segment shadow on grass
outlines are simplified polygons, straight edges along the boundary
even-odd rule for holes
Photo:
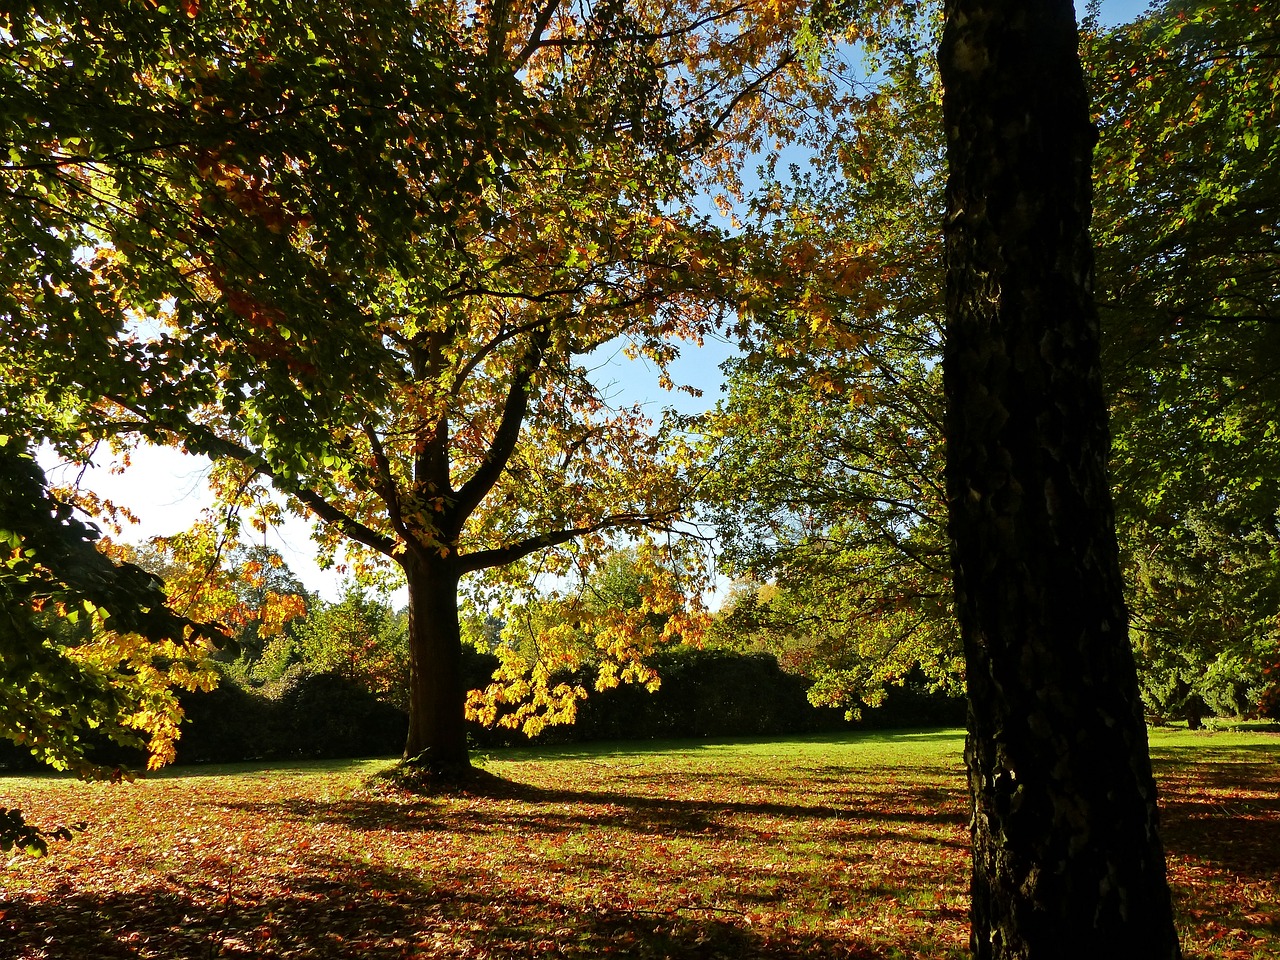
[[[410,832],[445,831],[475,833],[528,829],[531,833],[560,834],[599,829],[619,829],[641,835],[664,836],[713,835],[721,839],[755,837],[750,820],[757,817],[845,823],[851,832],[861,833],[872,826],[880,833],[885,825],[919,826],[918,842],[960,847],[964,844],[933,835],[933,828],[962,826],[969,818],[961,791],[901,785],[888,795],[860,795],[854,792],[830,793],[840,805],[812,805],[746,800],[708,800],[647,796],[607,790],[549,789],[485,774],[468,782],[461,795],[480,803],[445,805],[437,793],[406,802],[374,795],[329,802],[295,798],[264,802],[220,802],[220,806],[249,812],[260,818],[340,825],[364,831],[391,830]]]
[[[1211,740],[1203,744],[1185,745],[1153,745],[1150,750],[1153,761],[1156,765],[1200,765],[1206,762],[1260,762],[1265,758],[1280,760],[1280,736],[1272,743],[1243,743],[1217,747]]]
[[[590,958],[606,954],[650,958],[771,958],[789,960],[814,957],[875,958],[945,955],[941,945],[927,942],[877,942],[823,935],[775,926],[759,930],[743,912],[711,908],[651,909],[616,898],[608,902],[582,902],[534,888],[497,888],[487,875],[460,872],[441,885],[347,860],[316,858],[272,889],[225,889],[210,881],[99,895],[73,889],[37,902],[0,902],[0,940],[6,944],[6,956],[52,960],[148,958],[183,960],[212,957],[401,960],[469,956]]]
[[[1280,768],[1275,763],[1236,759],[1224,763],[1201,758],[1183,771],[1166,762],[1156,764],[1162,791],[1162,833],[1167,849],[1176,854],[1198,860],[1237,877],[1266,882],[1280,875]]]

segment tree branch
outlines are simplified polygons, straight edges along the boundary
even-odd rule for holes
[[[550,330],[546,328],[533,334],[528,348],[521,359],[520,367],[514,376],[505,403],[502,417],[484,461],[458,491],[453,506],[454,522],[459,529],[500,477],[514,450],[528,409],[531,383],[535,374],[540,367],[550,340]]]
[[[182,440],[187,449],[214,459],[233,459],[250,467],[257,473],[269,479],[274,487],[300,501],[320,519],[338,528],[346,536],[387,556],[391,556],[398,543],[392,538],[381,534],[343,512],[315,491],[288,477],[273,471],[261,455],[233,441],[220,437],[209,428],[186,420],[182,426]],[[119,398],[111,397],[111,401],[135,414],[159,431],[176,433],[173,427],[154,422],[141,410]]]
[[[604,530],[625,527],[641,527],[675,532],[669,524],[671,514],[654,515],[646,514],[616,514],[590,525],[547,532],[506,546],[458,556],[456,560],[457,568],[462,574],[512,563],[539,550],[569,542],[579,537]]]

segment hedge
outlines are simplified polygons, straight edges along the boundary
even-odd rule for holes
[[[651,659],[662,680],[656,693],[628,683],[590,696],[580,703],[576,724],[546,728],[536,742],[557,743],[597,740],[630,740],[778,735],[850,728],[839,709],[815,708],[807,701],[807,681],[781,670],[773,656],[683,647],[666,650]],[[187,718],[177,749],[177,763],[189,763],[395,755],[402,751],[407,731],[406,713],[379,700],[355,682],[333,673],[312,673],[297,664],[278,681],[260,688],[245,688],[226,676],[213,692],[181,693],[180,700]],[[932,695],[910,687],[892,691],[884,707],[864,711],[861,727],[959,725],[964,719],[963,700]],[[529,743],[522,733],[503,728],[488,729],[472,724],[468,735],[478,748]],[[467,649],[463,676],[468,687],[484,686],[497,663],[496,658]],[[30,754],[16,746],[0,742],[0,769],[36,769]],[[104,744],[98,757],[106,763],[140,766],[144,759]],[[561,678],[593,689],[595,675],[586,668]]]

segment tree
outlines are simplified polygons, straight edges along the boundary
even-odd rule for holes
[[[588,676],[596,691],[610,690],[623,682],[644,685],[651,693],[660,687],[661,677],[652,664],[652,654],[702,635],[706,620],[700,598],[690,586],[702,581],[700,566],[700,542],[684,550],[644,543],[609,552],[600,562],[579,569],[576,575],[559,589],[532,593],[522,604],[507,606],[496,643],[488,647],[500,661],[488,687],[468,693],[468,716],[488,726],[499,725],[520,730],[531,739],[549,725],[574,723],[578,702],[589,695],[585,684],[577,682]]]
[[[292,624],[288,632],[271,641],[263,655],[263,666],[269,673],[261,679],[276,680],[292,662],[300,663],[308,672],[333,673],[355,682],[377,698],[407,709],[409,662],[407,639],[407,619],[404,613],[397,614],[384,600],[370,594],[357,583],[348,580],[338,601],[333,603],[319,601],[313,604],[306,617]]]
[[[775,172],[756,203],[786,243],[809,246],[808,292],[826,307],[820,321],[784,308],[756,317],[747,355],[726,364],[728,394],[706,423],[716,468],[707,487],[728,570],[765,586],[753,600],[743,596],[724,620],[723,631],[776,654],[782,662],[816,680],[810,696],[857,711],[882,699],[886,685],[901,681],[918,667],[939,687],[956,682],[960,647],[950,609],[950,573],[946,557],[942,442],[940,257],[933,211],[940,209],[942,175],[936,76],[926,56],[931,20],[926,14],[917,24],[898,25],[863,39],[865,68],[879,78],[853,105],[803,175],[793,168],[789,184]]]
[[[261,542],[253,545],[238,544],[229,555],[229,566],[239,574],[233,586],[244,622],[237,636],[240,660],[257,661],[268,642],[294,621],[308,615],[308,592],[278,551]]]
[[[146,751],[151,769],[172,760],[181,714],[173,688],[208,688],[212,679],[203,661],[210,642],[224,642],[221,633],[171,612],[160,581],[134,565],[114,563],[95,548],[98,530],[71,517],[69,507],[50,496],[41,471],[17,437],[0,437],[0,627],[0,734],[57,769],[71,771],[84,778],[121,777],[121,769],[94,757],[88,737]],[[64,827],[48,832],[27,825],[20,811],[0,809],[0,850],[17,845],[37,854],[47,851],[47,840],[70,836]]]
[[[1077,47],[1075,16],[1069,1],[1028,7],[1003,0],[950,0],[939,54],[949,170],[946,242],[948,326],[944,361],[949,529],[969,699],[968,765],[973,809],[972,951],[979,958],[1113,956],[1168,958],[1180,957],[1157,825],[1157,802],[1128,630],[1107,474],[1107,419],[1102,390],[1098,322],[1092,299],[1093,256],[1090,239],[1090,160],[1095,138]]]
[[[1280,467],[1280,427],[1273,373],[1280,358],[1280,218],[1280,189],[1272,172],[1280,151],[1280,134],[1273,120],[1280,108],[1274,63],[1280,54],[1280,22],[1275,9],[1250,3],[1170,2],[1119,29],[1087,34],[1086,50],[1100,126],[1095,217],[1104,357],[1116,439],[1113,458],[1119,534],[1144,696],[1153,713],[1197,723],[1202,712],[1247,712],[1258,703],[1265,665],[1277,658],[1280,596],[1276,570],[1280,498],[1272,481]]]
[[[169,608],[161,581],[135,565],[115,563],[95,548],[98,530],[71,517],[69,508],[48,494],[41,471],[16,437],[0,437],[0,528],[7,554],[0,568],[0,633],[5,645],[0,668],[0,733],[51,766],[87,777],[111,776],[115,767],[94,762],[81,735],[94,728],[102,738],[147,751],[151,768],[171,760],[180,714],[171,686],[192,689],[210,684],[209,673],[202,663],[210,641],[226,641],[219,631],[176,614]]]
[[[794,89],[790,43],[800,19],[771,9],[493,4],[466,16],[445,5],[329,3],[302,16],[284,1],[263,7],[190,7],[191,18],[118,7],[100,21],[78,13],[10,21],[25,51],[15,70],[27,92],[23,107],[48,120],[11,175],[71,197],[73,210],[37,199],[31,206],[33,262],[73,260],[84,268],[56,286],[58,311],[49,311],[30,276],[12,315],[47,345],[10,347],[5,361],[38,396],[11,395],[36,434],[58,434],[61,406],[72,406],[80,436],[136,436],[183,445],[223,463],[227,488],[239,491],[263,479],[325,524],[326,535],[401,566],[410,594],[410,731],[405,755],[443,769],[466,766],[456,591],[461,577],[576,543],[581,551],[604,550],[611,530],[677,528],[685,494],[682,461],[639,408],[614,410],[580,359],[607,344],[625,343],[665,368],[681,338],[695,339],[752,297],[734,280],[751,256],[749,244],[731,242],[691,205],[701,161],[719,165],[732,137],[763,129],[761,91]],[[49,111],[71,61],[87,65],[74,76],[102,112],[97,127]],[[58,351],[85,323],[86,303],[103,334],[92,371]],[[125,18],[150,40],[112,67]],[[114,125],[132,117],[132,140]]]
[[[207,514],[188,529],[172,535],[154,537],[140,545],[114,542],[104,537],[100,545],[110,556],[136,565],[162,580],[170,608],[195,621],[219,623],[230,635],[233,642],[215,658],[225,660],[255,661],[267,641],[281,632],[291,621],[306,614],[306,591],[276,551],[262,545],[246,546],[234,540],[239,525],[215,519]],[[87,499],[76,489],[58,490],[73,505]]]
[[[1084,48],[1100,128],[1095,216],[1103,358],[1113,424],[1112,470],[1122,565],[1144,700],[1152,715],[1196,721],[1203,712],[1246,713],[1256,709],[1276,654],[1275,475],[1280,466],[1270,374],[1276,362],[1274,214],[1273,131],[1247,121],[1277,110],[1269,69],[1276,32],[1249,4],[1167,5],[1129,25],[1086,32]],[[942,217],[941,127],[933,69],[909,52],[928,38],[921,30],[883,45],[894,54],[875,62],[877,81],[804,178],[772,184],[761,201],[781,209],[785,230],[809,238],[836,264],[853,249],[864,263],[859,297],[829,297],[841,340],[807,322],[773,314],[759,324],[748,355],[728,368],[730,390],[710,428],[719,439],[715,513],[732,570],[768,584],[769,602],[742,605],[731,620],[824,682],[822,687],[856,705],[919,659],[940,676],[959,653],[949,606],[950,575],[940,557],[943,525],[941,402],[941,252],[931,230]],[[1184,155],[1211,161],[1169,162]]]

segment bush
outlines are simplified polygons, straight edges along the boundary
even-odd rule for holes
[[[549,727],[539,739],[545,742],[600,739],[760,736],[851,729],[841,707],[815,707],[808,699],[809,680],[782,670],[773,654],[764,653],[742,654],[727,650],[673,647],[648,659],[661,678],[661,687],[653,693],[631,684],[592,694],[579,705],[579,719],[572,727]],[[883,706],[863,709],[860,727],[880,728],[964,725],[965,698],[929,691],[923,676],[910,679],[901,687],[890,687]],[[590,688],[595,676],[582,671],[571,680]]]
[[[807,701],[807,680],[781,671],[772,654],[739,654],[731,651],[673,647],[654,655],[646,662],[658,672],[662,685],[654,692],[630,683],[592,694],[578,705],[578,719],[572,726],[548,727],[537,740],[550,743],[610,739],[758,736],[832,729],[844,724],[840,711],[814,707]],[[564,679],[592,690],[596,678],[592,670],[581,670]]]
[[[354,681],[330,672],[314,673],[297,664],[276,681],[257,689],[243,686],[225,675],[215,691],[184,694],[181,702],[187,717],[177,748],[177,763],[230,762],[245,760],[299,758],[330,758],[395,754],[402,749],[407,731],[407,714],[395,707],[378,700]]]
[[[217,688],[210,692],[183,693],[180,701],[187,718],[176,750],[179,764],[298,758],[329,758],[397,755],[403,750],[408,728],[407,712],[369,692],[359,679],[334,671],[316,670],[296,662],[270,683],[255,686],[225,671]],[[465,647],[463,663],[464,679],[470,686],[483,686],[497,664],[497,658]],[[487,745],[525,741],[503,730],[495,735],[472,725],[478,742]],[[19,769],[24,751],[7,750],[0,743],[0,768]]]
[[[177,746],[177,764],[214,762],[219,763],[271,758],[279,755],[274,751],[277,740],[273,704],[254,689],[243,687],[224,674],[215,690],[185,693],[180,696],[180,704],[186,717]]]
[[[945,726],[953,727],[966,725],[967,699],[961,694],[952,695],[942,691],[930,690],[928,681],[922,671],[914,671],[903,684],[888,687],[882,705],[872,708],[863,707],[859,726],[864,728],[883,729]]]
[[[407,737],[408,719],[404,711],[375,697],[354,680],[333,672],[311,673],[299,666],[290,669],[271,689],[279,747],[285,756],[319,758],[390,755],[402,750]]]

